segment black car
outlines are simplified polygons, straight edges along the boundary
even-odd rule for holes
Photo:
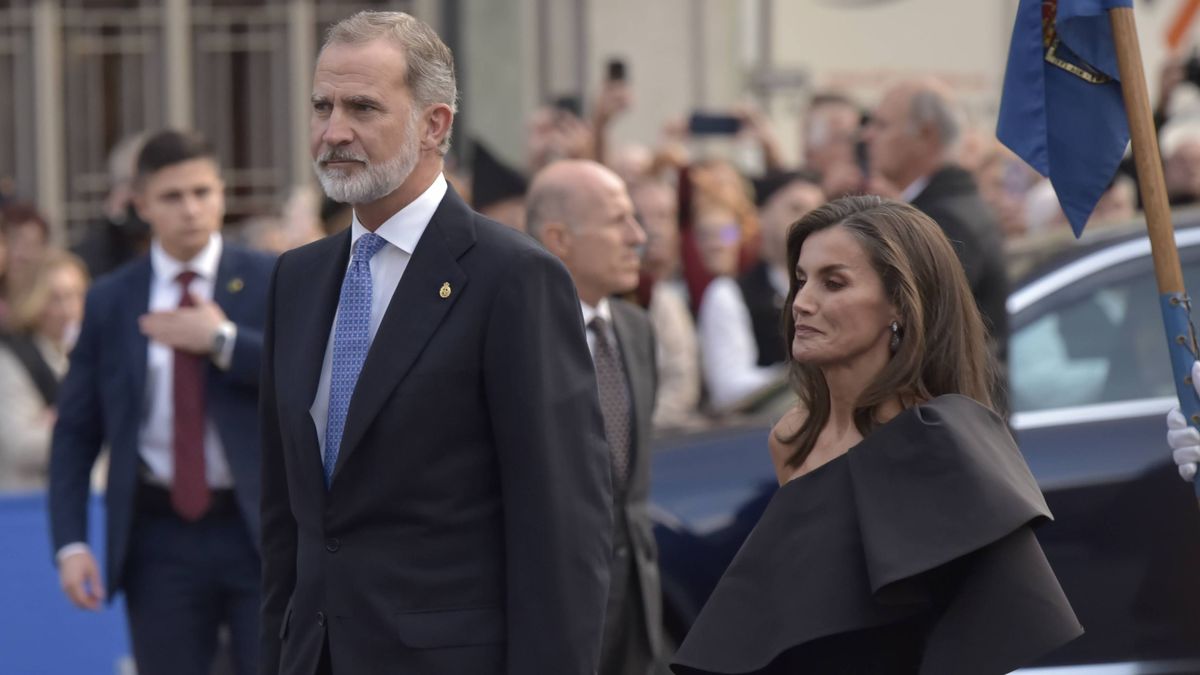
[[[1042,660],[1041,668],[1106,663],[1106,673],[1200,673],[1200,514],[1192,487],[1180,480],[1165,441],[1165,415],[1175,401],[1145,225],[1139,231],[1112,230],[1091,235],[1040,266],[1010,294],[1009,400],[1016,439],[1056,518],[1037,534],[1087,634]],[[758,519],[777,486],[766,447],[770,426],[791,404],[791,396],[785,391],[745,422],[710,431],[660,438],[653,466],[652,502],[660,551],[666,630],[673,642],[680,642],[722,573]],[[1193,298],[1200,289],[1200,212],[1178,215],[1177,242]]]

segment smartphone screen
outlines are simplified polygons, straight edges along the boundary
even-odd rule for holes
[[[694,112],[689,119],[689,132],[693,135],[730,135],[735,134],[740,130],[741,120],[737,117],[730,115],[711,114]]]
[[[582,117],[582,103],[579,96],[566,95],[556,98],[553,102],[554,107],[577,117]]]
[[[621,59],[614,59],[608,60],[606,77],[608,81],[621,82],[626,81],[627,77],[627,67],[625,62]]]

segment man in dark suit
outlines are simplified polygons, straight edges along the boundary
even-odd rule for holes
[[[647,504],[651,453],[650,440],[657,376],[654,333],[647,313],[636,305],[610,296],[635,289],[639,281],[640,251],[647,237],[635,218],[633,205],[618,175],[594,161],[566,160],[550,164],[536,176],[528,198],[528,230],[566,265],[578,292],[596,371],[612,467],[614,530],[611,578],[601,662],[600,675],[646,675],[654,671],[661,652],[661,597],[656,548]]]
[[[755,193],[762,241],[760,262],[739,277],[738,281],[747,312],[728,317],[731,324],[737,324],[738,332],[748,336],[752,331],[757,360],[746,364],[766,368],[785,361],[787,354],[781,324],[783,309],[793,271],[788,269],[786,243],[788,230],[799,218],[825,203],[825,195],[820,186],[820,176],[807,172],[778,172],[754,181]],[[743,337],[738,343],[749,342]],[[744,324],[748,314],[749,326]]]
[[[611,537],[610,477],[601,416],[576,293],[565,269],[530,238],[471,211],[441,175],[457,98],[452,55],[431,28],[403,12],[363,12],[332,27],[317,62],[312,99],[312,149],[317,175],[330,198],[354,205],[353,223],[342,233],[284,254],[275,270],[266,329],[262,399],[264,600],[261,673],[419,673],[423,675],[590,674],[595,670],[602,629]]]
[[[124,591],[137,671],[144,674],[209,673],[220,624],[230,627],[233,659],[240,673],[254,672],[257,648],[260,560],[257,552],[260,463],[256,410],[266,296],[272,262],[269,257],[224,243],[219,232],[224,213],[223,185],[211,148],[197,135],[167,130],[149,138],[138,157],[135,204],[155,234],[149,254],[96,281],[87,297],[82,328],[60,391],[51,455],[49,501],[52,536],[63,590],[76,605],[92,610],[118,590]],[[106,501],[106,571],[104,584],[87,542],[86,514],[91,471],[102,447],[110,448]]]
[[[105,200],[103,216],[86,224],[83,239],[72,249],[85,263],[91,276],[97,278],[146,253],[148,249],[151,235],[149,226],[138,215],[133,203],[133,187],[137,158],[148,134],[141,132],[122,138],[111,151],[108,158],[109,192]]]
[[[953,244],[962,264],[977,304],[988,326],[994,352],[1002,364],[1006,360],[1008,337],[1006,303],[1008,288],[1003,256],[1002,232],[997,219],[980,197],[974,178],[954,161],[964,130],[962,114],[950,90],[941,82],[930,78],[899,83],[886,93],[872,116],[865,133],[871,171],[897,191],[901,200],[909,202],[935,220]]]

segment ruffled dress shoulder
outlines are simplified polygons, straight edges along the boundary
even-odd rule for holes
[[[676,674],[858,674],[981,675],[1009,673],[1079,636],[1083,632],[1031,529],[1052,517],[1041,492],[1001,418],[964,395],[947,395],[903,411],[845,454],[780,488],[713,592],[670,666]]]

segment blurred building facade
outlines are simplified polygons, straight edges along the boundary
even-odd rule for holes
[[[461,102],[453,152],[461,157],[469,138],[482,139],[512,166],[524,166],[524,123],[537,106],[560,96],[578,96],[586,108],[612,58],[626,62],[635,105],[611,126],[612,142],[656,143],[665,118],[700,109],[719,112],[741,102],[754,102],[772,118],[788,160],[798,157],[797,120],[814,90],[841,88],[867,107],[895,79],[929,72],[949,80],[967,102],[976,125],[987,129],[994,121],[1016,0],[987,3],[933,0],[0,0],[0,182],[0,188],[37,202],[68,242],[77,239],[84,224],[99,214],[106,189],[106,154],[125,134],[168,126],[194,127],[212,139],[226,168],[230,218],[276,212],[294,185],[312,183],[308,146],[308,102],[313,62],[326,26],[362,8],[410,11],[436,28],[457,56]],[[1146,63],[1159,63],[1163,28],[1185,0],[1165,0],[1137,8]]]
[[[0,108],[0,176],[8,178],[12,192],[36,200],[69,241],[78,237],[78,228],[100,213],[107,188],[107,152],[127,134],[171,126],[197,128],[213,142],[225,167],[229,213],[234,217],[271,211],[293,184],[309,181],[307,102],[310,94],[311,66],[324,30],[333,22],[359,9],[394,9],[436,15],[437,2],[363,0],[14,0],[0,3],[0,91],[13,93]]]

